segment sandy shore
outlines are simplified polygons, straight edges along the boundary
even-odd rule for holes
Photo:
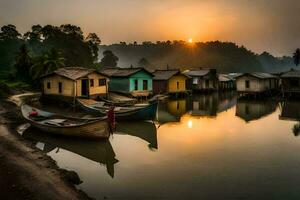
[[[10,103],[0,101],[0,199],[52,199],[90,199],[86,194],[81,191],[77,190],[73,183],[80,183],[78,175],[74,172],[70,172],[59,168],[51,158],[36,148],[30,141],[26,141],[13,130],[18,124],[22,123],[22,119],[18,107]]]

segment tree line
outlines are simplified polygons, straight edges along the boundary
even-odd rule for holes
[[[100,38],[94,33],[90,33],[85,37],[80,27],[70,24],[66,24],[59,26],[45,25],[47,26],[36,25],[32,26],[31,30],[23,34],[19,33],[17,29],[14,25],[9,24],[1,27],[0,36],[0,76],[0,80],[4,73],[11,80],[19,80],[30,83],[34,83],[42,76],[64,66],[71,67],[77,66],[91,68],[98,68],[102,65],[116,65],[117,59],[111,52],[107,51],[104,54],[103,63],[99,62],[98,59],[99,46],[101,42]]]
[[[157,41],[156,43],[150,42],[144,42],[140,44],[136,42],[128,44],[124,42],[110,45],[100,45],[100,51],[109,50],[113,52],[119,59],[119,65],[122,66],[131,66],[130,65],[147,67],[150,69],[166,69],[168,65],[171,68],[177,68],[183,70],[193,68],[215,68],[220,72],[277,72],[289,70],[293,65],[293,60],[292,56],[276,57],[267,52],[257,54],[247,49],[243,46],[239,46],[235,43],[229,42],[214,41],[210,42],[200,42],[191,44],[184,41]]]

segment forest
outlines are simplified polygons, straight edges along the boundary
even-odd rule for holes
[[[0,84],[5,84],[11,87],[22,88],[38,86],[40,77],[61,67],[73,67],[75,66],[99,69],[103,67],[144,67],[150,70],[172,68],[180,69],[182,70],[196,68],[215,68],[220,72],[252,72],[256,71],[265,72],[275,72],[286,71],[293,67],[293,58],[289,56],[277,58],[266,52],[259,54],[250,51],[244,47],[231,42],[224,42],[218,41],[191,43],[183,41],[170,41],[144,42],[140,44],[136,42],[128,44],[124,42],[110,45],[101,45],[101,39],[94,33],[85,34],[79,26],[68,24],[64,24],[60,26],[46,25],[45,26],[37,25],[32,26],[28,32],[21,34],[14,25],[9,24],[1,27],[0,36]]]
[[[291,56],[275,57],[267,52],[263,52],[262,54],[256,54],[242,46],[239,46],[234,43],[217,41],[208,42],[190,43],[183,41],[159,41],[155,43],[149,42],[127,44],[124,41],[118,44],[106,45],[100,45],[100,51],[111,50],[119,59],[119,65],[122,66],[131,66],[129,65],[146,67],[150,69],[166,69],[168,65],[171,68],[175,68],[183,70],[194,68],[215,68],[220,72],[279,72],[289,70],[293,65],[293,59]]]

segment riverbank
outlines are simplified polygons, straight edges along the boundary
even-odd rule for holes
[[[59,168],[54,160],[39,150],[30,142],[23,139],[16,133],[15,128],[24,121],[23,120],[20,114],[19,108],[12,103],[0,100],[0,186],[1,190],[0,195],[0,199],[71,199],[90,199],[85,193],[77,189],[73,184],[78,184],[81,182],[77,174],[74,172],[67,171]]]

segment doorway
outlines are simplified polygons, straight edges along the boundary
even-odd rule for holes
[[[84,79],[82,80],[81,81],[81,96],[88,96],[89,95],[88,88],[89,84],[88,83],[88,79]]]

